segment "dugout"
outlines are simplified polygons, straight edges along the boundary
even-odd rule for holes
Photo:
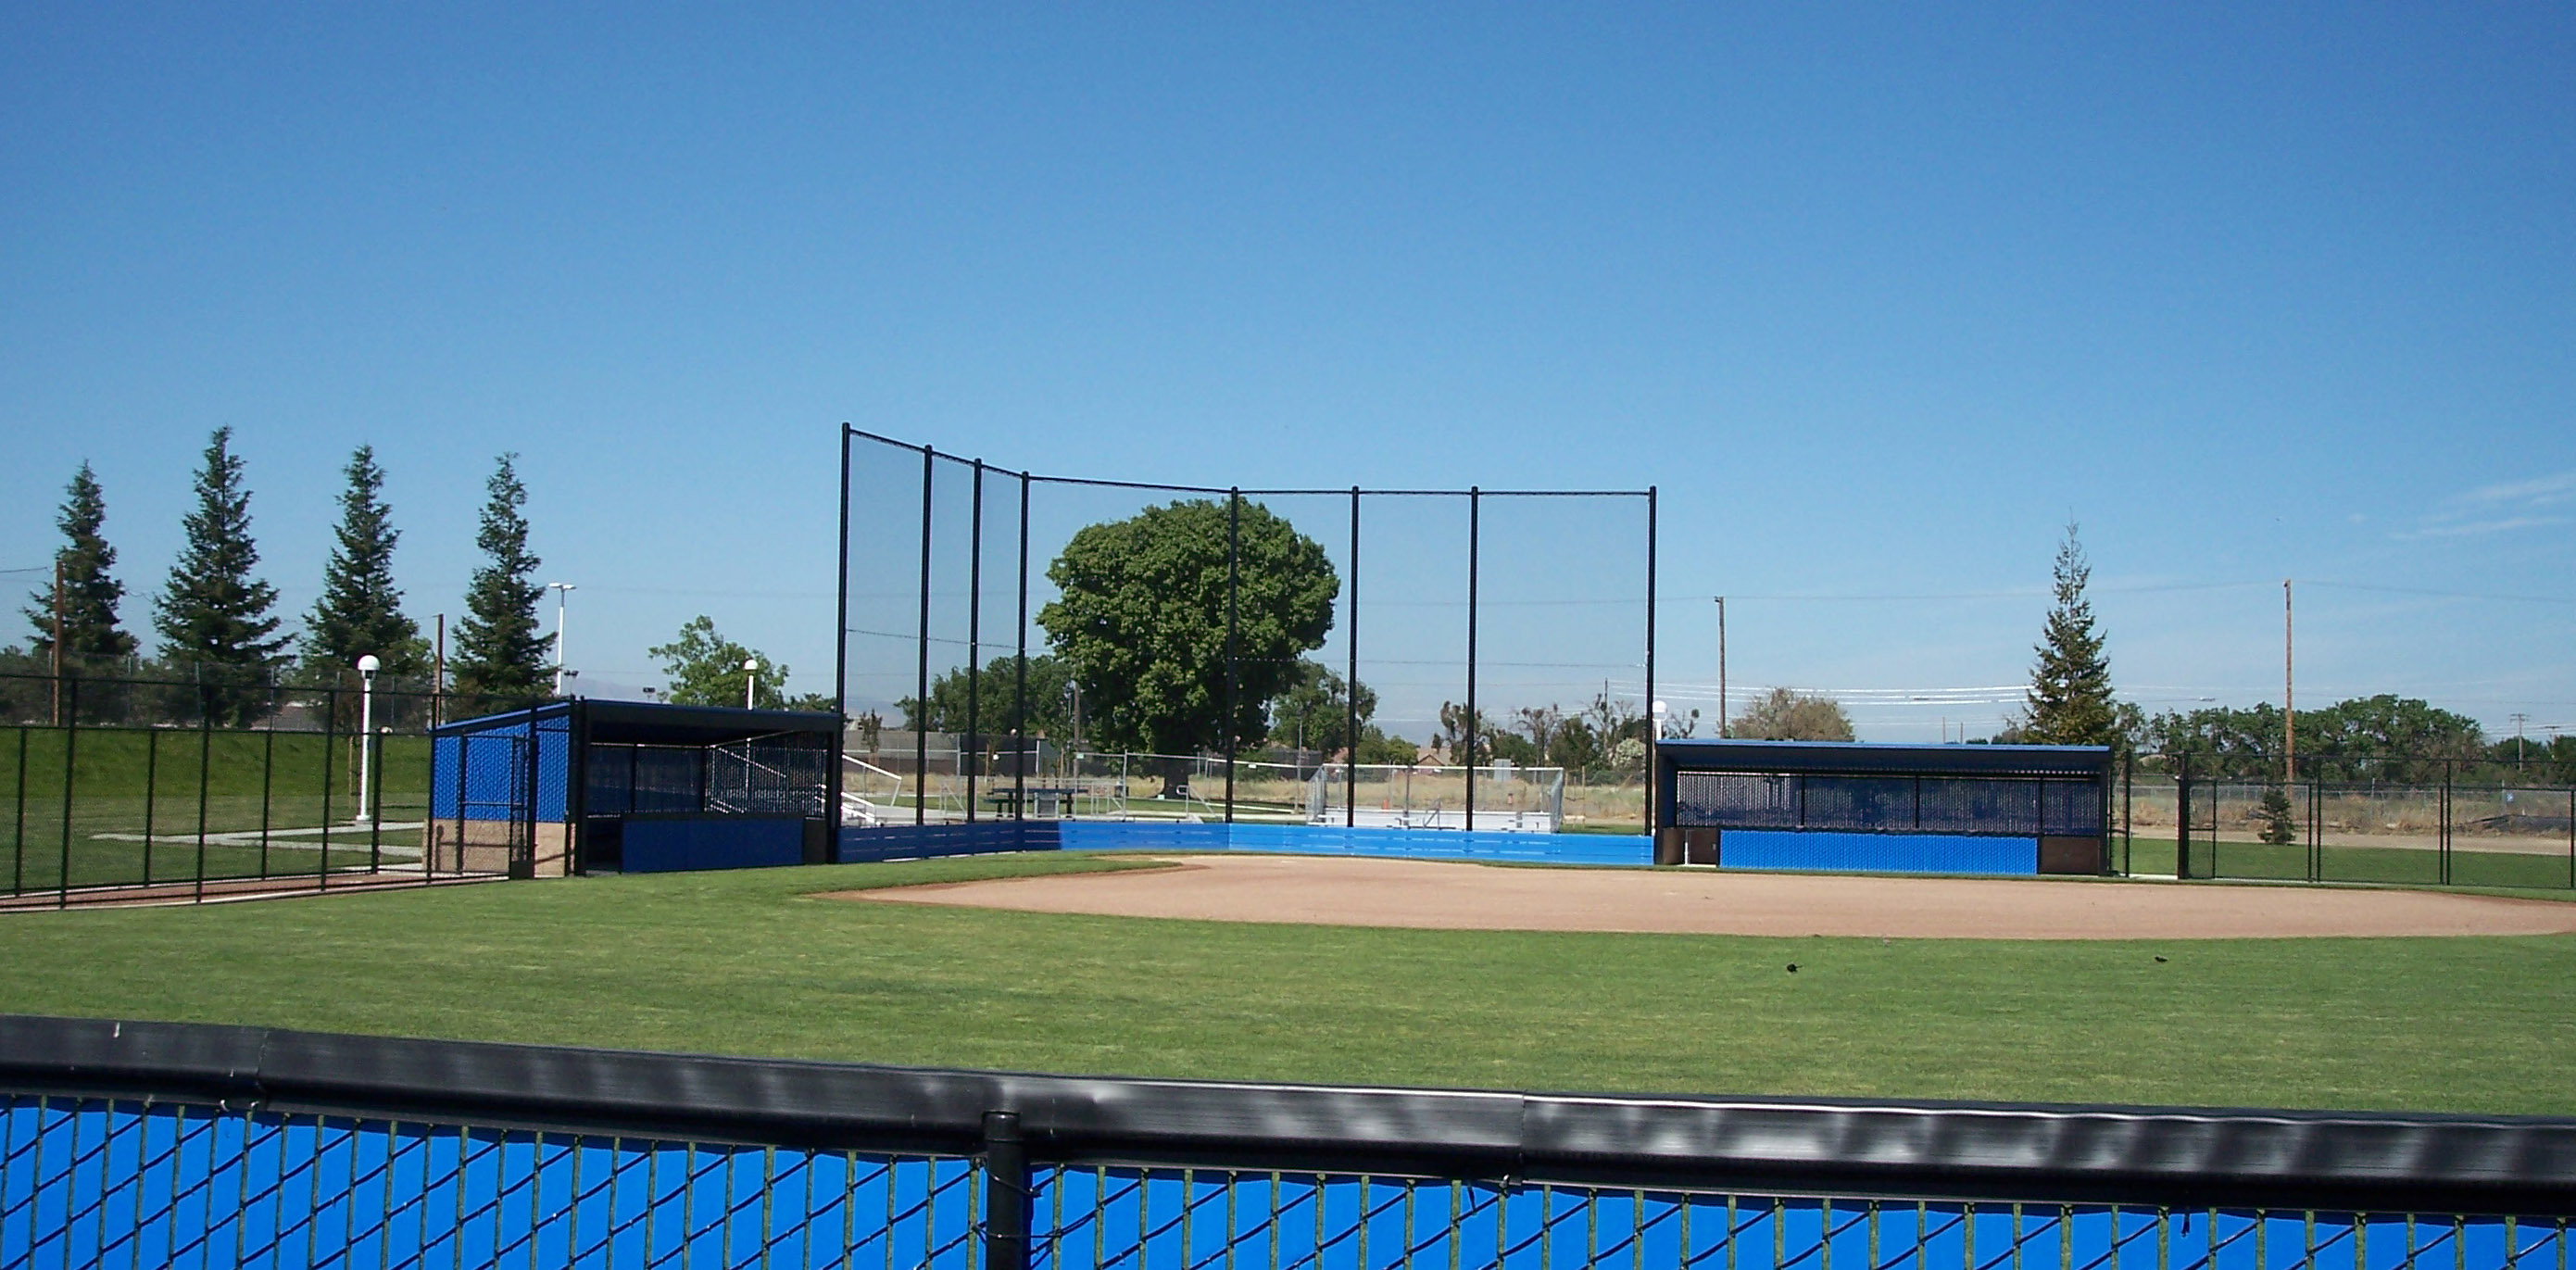
[[[2112,755],[2107,746],[1939,745],[1692,739],[1658,743],[1656,863],[1768,869],[1989,874],[2101,874],[2108,870]]]
[[[828,860],[827,790],[838,721],[832,714],[575,699],[445,724],[431,732],[431,815],[423,836],[435,864],[444,870],[537,876],[596,871],[650,872],[820,863]]]

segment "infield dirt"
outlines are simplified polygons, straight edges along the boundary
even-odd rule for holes
[[[1997,879],[1721,872],[1712,870],[1553,869],[1378,859],[1221,855],[1171,858],[1163,869],[1018,878],[836,893],[850,900],[1114,916],[1404,928],[2036,940],[2527,935],[2576,933],[2576,903],[2389,889],[2052,879]]]

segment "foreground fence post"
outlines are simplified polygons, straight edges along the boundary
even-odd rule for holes
[[[1017,1112],[985,1111],[982,1121],[986,1179],[984,1253],[984,1270],[1028,1270],[1030,1262],[1031,1175]]]
[[[2175,877],[2179,880],[2189,879],[2190,805],[2189,761],[2187,753],[2177,756],[2175,782],[2176,789],[2177,827]]]
[[[78,679],[67,680],[69,713],[62,715],[64,733],[63,756],[63,803],[61,816],[60,869],[58,876],[58,907],[67,907],[71,876],[71,846],[73,838],[73,811],[75,796]]]

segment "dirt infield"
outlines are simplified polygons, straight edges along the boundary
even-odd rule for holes
[[[2576,934],[2576,903],[2396,890],[2073,880],[1930,878],[1717,872],[1713,870],[1540,869],[1399,860],[1249,855],[1173,857],[1165,869],[1010,879],[839,893],[838,899],[1120,916],[1412,928],[2053,940]]]

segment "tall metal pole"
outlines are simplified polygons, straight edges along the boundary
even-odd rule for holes
[[[1647,554],[1644,692],[1652,736],[1647,747],[1644,825],[1650,839],[1657,830],[1660,795],[1658,751],[1661,737],[1661,724],[1655,721],[1656,667],[1655,663],[1657,555],[1658,537],[1657,522],[1658,488],[1650,485],[1647,491]]]
[[[2292,581],[2286,578],[2283,583],[2284,597],[2284,781],[2285,789],[2295,781],[2295,727],[2292,608]]]
[[[1356,695],[1359,686],[1357,677],[1358,657],[1357,632],[1360,562],[1361,488],[1355,485],[1351,490],[1350,571],[1346,645],[1347,663],[1345,693],[1346,703],[1345,828],[1355,827],[1358,723]]]
[[[930,716],[929,683],[929,630],[931,599],[933,475],[936,455],[933,449],[925,446],[922,481],[918,627],[917,634],[917,678],[916,717],[912,720],[916,739],[916,826],[926,824],[928,783],[927,762],[927,735]]]
[[[1237,668],[1239,565],[1239,516],[1241,501],[1240,489],[1229,491],[1228,516],[1228,562],[1225,653],[1225,712],[1222,732],[1226,770],[1224,808],[1224,823],[1232,824],[1235,817],[1236,742],[1235,727],[1239,686]]]
[[[1014,819],[1026,819],[1027,733],[1028,704],[1027,693],[1027,650],[1030,476],[1024,471],[1020,476],[1019,516],[1018,521],[1016,656],[1013,727],[1014,763]]]
[[[832,736],[825,817],[831,833],[827,857],[837,861],[841,823],[849,717],[846,690],[848,615],[850,449],[852,436],[845,422],[840,434],[840,471],[839,536],[837,557],[834,697],[836,721]]]
[[[1470,504],[1466,661],[1465,716],[1460,729],[1465,771],[1464,828],[1472,833],[1475,826],[1475,797],[1477,722],[1477,703],[1476,699],[1479,613],[1480,489],[1472,485],[1469,492]]]
[[[966,732],[959,746],[959,757],[965,768],[965,818],[970,822],[976,819],[975,765],[980,756],[980,608],[984,462],[979,458],[973,461],[970,503],[969,622]]]

